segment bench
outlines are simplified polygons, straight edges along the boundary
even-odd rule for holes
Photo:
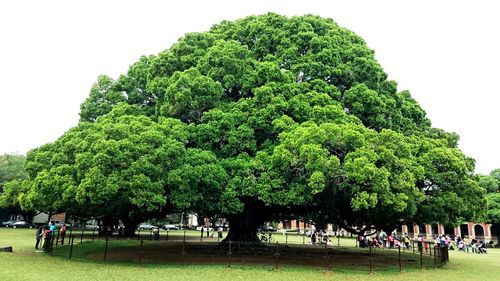
[[[11,252],[13,251],[12,246],[0,246],[0,252]]]

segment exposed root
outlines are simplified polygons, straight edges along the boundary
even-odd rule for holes
[[[275,248],[266,245],[260,242],[250,242],[232,241],[224,240],[212,248],[213,249],[220,253],[229,253],[229,249],[233,255],[268,255],[275,252]]]

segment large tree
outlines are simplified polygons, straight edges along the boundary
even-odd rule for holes
[[[155,56],[143,57],[116,81],[101,75],[81,109],[81,122],[54,143],[42,146],[28,153],[29,188],[24,197],[24,204],[43,209],[113,215],[131,223],[174,210],[197,212],[205,216],[224,216],[229,218],[231,229],[227,239],[256,242],[258,225],[274,217],[299,216],[313,218],[319,225],[330,222],[349,227],[354,225],[389,229],[403,222],[433,222],[454,223],[482,213],[484,190],[471,178],[475,162],[457,149],[458,136],[432,127],[423,110],[407,91],[398,92],[396,82],[389,80],[363,39],[331,20],[309,15],[289,18],[274,14],[261,16],[253,16],[232,22],[224,21],[203,33],[188,33],[169,49]]]

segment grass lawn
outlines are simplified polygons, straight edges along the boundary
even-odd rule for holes
[[[349,270],[334,268],[326,271],[316,267],[288,266],[275,270],[270,265],[254,266],[242,266],[234,265],[228,270],[225,265],[189,265],[149,264],[141,266],[134,262],[120,262],[106,263],[88,260],[71,260],[61,257],[51,257],[44,254],[33,252],[35,229],[16,229],[0,228],[0,245],[13,245],[14,253],[0,253],[0,280],[116,280],[286,280],[427,280],[452,281],[463,280],[498,280],[500,275],[500,249],[490,249],[488,255],[474,255],[450,251],[450,262],[444,269],[407,269],[404,273],[399,273],[396,267],[392,270],[380,271],[370,275],[364,266],[356,270]],[[78,257],[86,254],[82,248],[75,247],[74,255]],[[302,243],[301,237],[288,236],[289,242]],[[341,245],[354,242],[350,239],[340,240]],[[100,247],[99,243],[91,243],[95,245],[86,247],[87,251],[95,247]],[[276,239],[282,243],[283,235],[275,234]],[[171,232],[168,234],[183,236],[182,231],[175,234]],[[122,241],[134,245],[136,241]],[[335,246],[337,241],[333,241]]]

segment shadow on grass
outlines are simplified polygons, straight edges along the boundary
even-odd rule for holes
[[[245,268],[286,269],[302,268],[318,270],[332,270],[338,272],[366,274],[370,272],[399,273],[400,269],[399,265],[401,260],[401,270],[405,272],[434,268],[434,259],[428,255],[422,256],[422,266],[420,262],[420,255],[409,252],[401,252],[400,259],[396,249],[373,249],[371,257],[368,249],[349,247],[330,247],[306,245],[277,245],[250,248],[243,245],[238,248],[233,245],[230,254],[228,246],[215,243],[155,241],[144,241],[141,248],[141,241],[129,239],[109,240],[107,250],[105,240],[86,241],[82,243],[74,243],[70,259],[87,262],[118,264],[128,266],[162,267],[167,266],[213,266]],[[53,257],[69,259],[71,247],[67,245],[53,248]]]

